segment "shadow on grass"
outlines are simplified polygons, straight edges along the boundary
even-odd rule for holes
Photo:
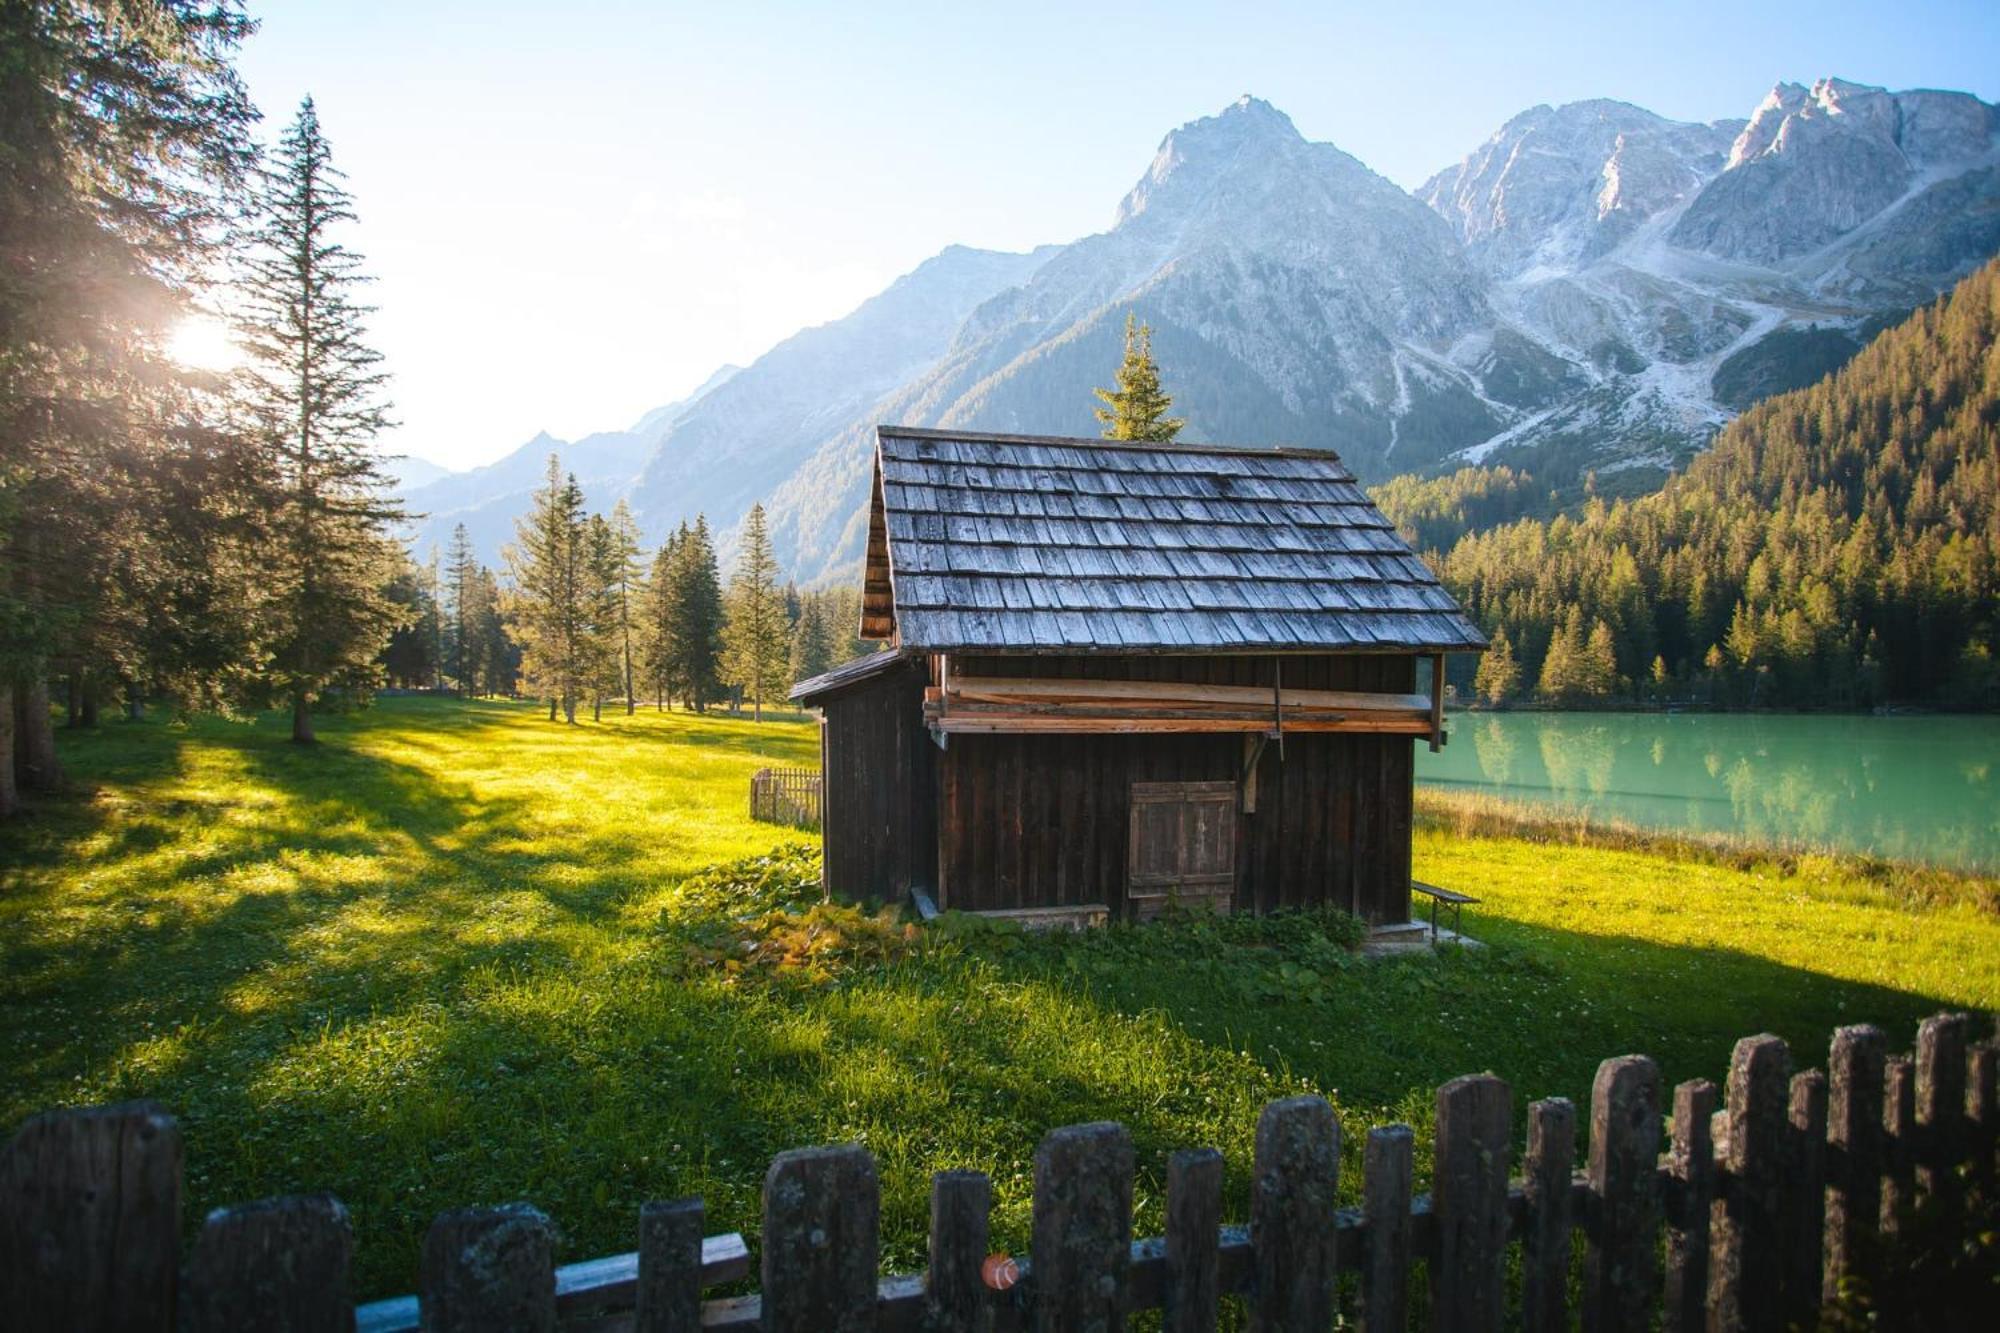
[[[1326,980],[1323,1003],[1254,999],[1215,958],[1161,947],[1084,952],[1083,968],[1027,951],[932,952],[816,985],[727,981],[691,962],[670,934],[628,925],[613,911],[634,888],[647,830],[595,827],[588,848],[532,839],[533,805],[386,755],[355,726],[332,720],[326,745],[303,755],[261,729],[159,737],[144,762],[117,755],[126,805],[92,811],[41,842],[0,903],[0,1033],[9,1038],[4,1123],[49,1104],[145,1094],[163,1099],[187,1126],[189,1221],[216,1204],[283,1192],[331,1188],[355,1211],[358,1291],[366,1298],[412,1289],[422,1232],[439,1209],[522,1197],[557,1218],[571,1259],[631,1248],[641,1200],[701,1193],[714,1229],[756,1230],[760,1181],[771,1154],[799,1143],[865,1141],[881,1163],[885,1269],[920,1266],[929,1172],[971,1165],[996,1177],[995,1245],[1026,1245],[1031,1154],[1047,1129],[1094,1118],[1123,1120],[1140,1150],[1139,1226],[1157,1232],[1166,1154],[1203,1143],[1226,1151],[1230,1217],[1245,1216],[1254,1120],[1264,1100],[1311,1087],[1342,1106],[1352,1190],[1366,1125],[1404,1117],[1425,1128],[1433,1089],[1451,1076],[1491,1068],[1525,1100],[1559,1093],[1584,1103],[1599,1060],[1636,1050],[1659,1058],[1668,1081],[1723,1075],[1733,1040],[1768,1028],[1792,1041],[1799,1066],[1820,1062],[1837,1024],[1875,1021],[1902,1047],[1941,998],[1887,986],[1855,984],[1744,953],[1495,921],[1480,925],[1492,948],[1346,966]],[[413,754],[476,752],[521,716],[518,705],[442,708],[425,701],[423,730],[394,737]],[[241,802],[192,800],[186,776],[206,761]],[[693,721],[688,744],[740,744],[749,723]]]

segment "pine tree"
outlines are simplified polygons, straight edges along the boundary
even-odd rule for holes
[[[513,587],[508,604],[522,651],[522,671],[529,688],[547,698],[551,722],[559,713],[573,724],[578,700],[590,677],[592,650],[586,602],[588,527],[581,490],[573,476],[564,477],[558,456],[550,454],[544,487],[535,493],[530,511],[516,522],[517,541],[505,551]]]
[[[1581,661],[1581,689],[1589,698],[1606,700],[1616,692],[1619,679],[1613,638],[1609,625],[1598,619],[1593,624]]]
[[[1585,648],[1580,614],[1574,608],[1551,640],[1543,664],[1538,683],[1538,693],[1545,698],[1558,701],[1571,699],[1581,692],[1583,678],[1581,664]]]
[[[616,504],[608,521],[610,546],[608,556],[616,604],[619,662],[627,715],[632,715],[636,709],[635,668],[635,605],[641,593],[640,545],[638,527],[622,497]]]
[[[673,633],[676,669],[688,706],[700,712],[720,693],[723,670],[725,609],[716,556],[706,517],[699,514],[683,545],[675,578]]]
[[[474,659],[476,648],[472,635],[477,614],[476,598],[479,585],[480,565],[465,525],[461,522],[455,526],[447,558],[446,572],[448,604],[448,653],[449,671],[462,697],[476,692],[477,667]]]
[[[470,662],[476,681],[475,692],[509,696],[515,693],[521,653],[507,633],[501,591],[492,570],[482,566],[479,570],[472,603],[474,609],[470,620],[475,646]]]
[[[280,140],[254,200],[238,330],[250,366],[243,376],[244,400],[264,453],[271,517],[265,559],[274,687],[292,706],[294,742],[312,743],[311,706],[331,684],[366,685],[368,669],[403,616],[384,591],[402,556],[392,528],[402,518],[371,444],[388,423],[379,354],[366,343],[367,308],[354,300],[362,260],[335,237],[354,217],[310,97]]]
[[[1492,705],[1500,705],[1510,698],[1519,685],[1520,668],[1504,629],[1495,632],[1490,646],[1480,660],[1474,679],[1474,688],[1478,695]]]
[[[829,600],[824,594],[808,593],[802,596],[799,619],[794,627],[790,675],[794,683],[821,675],[837,663],[837,648],[831,626]]]
[[[689,527],[684,521],[657,550],[639,600],[639,670],[648,689],[653,693],[658,711],[665,711],[668,700],[677,696],[676,596],[682,551],[689,539]]]
[[[379,657],[388,684],[400,688],[424,688],[432,684],[438,669],[437,636],[440,614],[432,589],[431,571],[403,555],[401,566],[386,586],[386,597],[402,611],[401,623],[392,631]]]
[[[196,704],[256,652],[255,625],[243,591],[243,449],[204,402],[203,377],[175,365],[164,352],[168,331],[188,311],[214,259],[217,224],[251,159],[247,131],[255,116],[231,61],[250,25],[237,3],[158,0],[143,7],[72,1],[0,5],[0,374],[0,816],[13,812],[16,777],[30,788],[60,784],[48,707],[48,678],[58,670],[108,678],[169,680]]]
[[[594,721],[601,721],[603,698],[628,678],[624,654],[630,639],[624,617],[624,590],[629,580],[630,557],[612,522],[601,515],[591,515],[587,521],[583,595],[587,634],[588,671]]]
[[[1110,440],[1165,442],[1174,441],[1186,420],[1167,416],[1173,400],[1162,388],[1159,372],[1151,354],[1151,327],[1137,323],[1136,314],[1127,314],[1124,357],[1116,375],[1116,390],[1097,389],[1093,392],[1105,405],[1094,413],[1104,427],[1103,437]]]
[[[780,686],[789,659],[790,629],[783,592],[778,585],[779,568],[772,550],[763,508],[753,504],[745,521],[737,567],[730,584],[725,632],[727,671],[731,680],[752,697],[754,720],[760,722],[764,695]]]

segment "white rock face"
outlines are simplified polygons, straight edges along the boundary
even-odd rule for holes
[[[1769,265],[1799,259],[1830,245],[1907,199],[1913,189],[1939,175],[1962,172],[1991,161],[1994,153],[1994,109],[1968,94],[1922,91],[1905,93],[1829,78],[1806,90],[1793,83],[1776,87],[1733,145],[1724,171],[1704,189],[1671,233],[1675,244],[1727,258]]]
[[[1895,92],[1835,78],[1812,84],[1778,83],[1746,122],[1676,123],[1619,103],[1589,102],[1527,112],[1417,193],[1448,220],[1493,283],[1488,298],[1501,320],[1575,370],[1588,386],[1536,419],[1515,422],[1459,457],[1532,459],[1536,450],[1565,440],[1611,468],[1694,445],[1751,398],[1817,376],[1843,337],[1856,338],[1867,322],[1927,299],[2000,248],[2000,158],[1995,109],[1965,93]]]
[[[1740,122],[1721,122],[1712,126],[1674,122],[1621,102],[1598,100],[1551,108],[1543,105],[1517,116],[1455,168],[1437,174],[1416,193],[1451,223],[1462,241],[1488,272],[1511,277],[1535,268],[1567,269],[1607,252],[1652,216],[1685,200],[1716,174]]]
[[[780,559],[803,581],[848,577],[862,543],[872,424],[882,421],[1039,433],[1095,435],[1092,389],[1110,381],[1128,311],[1154,326],[1154,349],[1194,439],[1334,447],[1366,479],[1505,459],[1551,479],[1673,464],[1753,399],[1814,379],[1851,352],[1874,323],[1925,301],[2000,248],[2000,123],[1994,108],[1962,92],[1901,92],[1830,79],[1777,85],[1747,120],[1685,124],[1609,99],[1532,109],[1512,119],[1459,163],[1408,194],[1333,145],[1307,142],[1279,110],[1251,96],[1169,133],[1102,233],[1023,256],[949,249],[846,318],[799,334],[688,404],[651,416],[643,432],[565,446],[565,455],[623,469],[592,501],[629,498],[653,539],[699,510],[726,534],[753,501],[765,499]],[[431,495],[502,486],[507,467],[433,485]],[[494,531],[513,498],[488,503]]]

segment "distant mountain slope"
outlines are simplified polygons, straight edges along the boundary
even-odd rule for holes
[[[2000,702],[2000,392],[2000,260],[1871,343],[1843,369],[1816,385],[1763,402],[1721,431],[1713,447],[1656,494],[1628,503],[1590,505],[1580,519],[1527,520],[1463,538],[1440,563],[1441,575],[1487,632],[1503,631],[1532,686],[1557,638],[1583,639],[1600,620],[1611,630],[1621,677],[1645,683],[1658,656],[1672,690],[1711,690],[1740,702],[1850,706],[1897,698],[1990,709]]]
[[[425,516],[416,529],[419,547],[447,541],[454,524],[464,522],[484,560],[495,560],[543,475],[552,451],[577,475],[593,507],[606,508],[622,497],[631,504],[648,541],[659,541],[679,520],[704,512],[726,529],[830,434],[939,357],[968,313],[995,292],[1030,275],[1054,248],[1014,255],[952,245],[842,319],[795,334],[746,368],[723,366],[686,400],[649,411],[629,430],[598,433],[572,443],[541,433],[497,462],[405,491],[406,504]]]
[[[1607,495],[1647,492],[1747,404],[1823,376],[1871,337],[2000,248],[2000,115],[1966,93],[1893,92],[1830,79],[1808,88],[1782,83],[1749,119],[1690,125],[1604,99],[1523,112],[1455,166],[1408,194],[1332,145],[1307,142],[1280,111],[1250,96],[1170,133],[1103,233],[1018,256],[950,247],[842,320],[802,332],[684,406],[572,447],[604,497],[628,497],[650,539],[699,510],[728,537],[750,503],[767,499],[779,559],[804,582],[847,579],[859,554],[871,426],[877,421],[1009,431],[1094,434],[1091,389],[1109,379],[1128,310],[1154,325],[1154,349],[1194,439],[1335,447],[1365,480],[1499,462],[1532,473],[1540,495],[1575,499],[1590,472]],[[503,532],[527,496],[501,475],[437,481],[411,498],[439,515],[470,511],[484,530]]]
[[[644,529],[656,535],[702,511],[722,525],[732,524],[825,441],[938,359],[969,314],[996,293],[1029,279],[1054,252],[1054,246],[1016,255],[952,245],[843,318],[796,334],[690,406],[661,436],[632,487],[629,499]]]
[[[1497,461],[1531,469],[1544,489],[1573,490],[1591,469],[1609,490],[1646,491],[1748,402],[1810,381],[1846,360],[1875,331],[2000,249],[1995,109],[1963,93],[1892,94],[1830,79],[1795,96],[1785,84],[1751,120],[1688,125],[1612,100],[1537,108],[1512,120],[1485,145],[1409,197],[1336,148],[1303,140],[1282,113],[1252,97],[1171,133],[1105,233],[1078,241],[971,315],[944,359],[880,406],[881,420],[1029,432],[1094,433],[1090,389],[1109,376],[1125,311],[1150,319],[1169,387],[1200,439],[1332,446],[1366,479]],[[860,420],[832,437],[772,494],[773,525],[804,578],[841,577],[858,552],[869,423]],[[1749,243],[1774,205],[1801,215],[1783,224],[1816,242]]]
[[[1427,182],[1417,193],[1451,222],[1471,257],[1493,280],[1490,296],[1504,332],[1511,330],[1547,351],[1565,367],[1567,390],[1508,430],[1461,451],[1465,460],[1527,463],[1551,481],[1574,477],[1582,468],[1669,467],[1754,398],[1809,383],[1856,351],[1886,315],[1900,316],[2000,249],[2000,115],[1967,93],[1897,93],[1828,78],[1810,88],[1780,83],[1747,122],[1677,123],[1617,102],[1584,102],[1518,116],[1462,163]]]

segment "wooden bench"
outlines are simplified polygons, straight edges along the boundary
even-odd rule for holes
[[[1462,934],[1461,927],[1462,907],[1467,904],[1481,902],[1479,898],[1412,879],[1411,886],[1412,892],[1426,894],[1431,898],[1430,919],[1431,941],[1435,944],[1438,934],[1438,917],[1440,904],[1449,906],[1453,913],[1453,924],[1451,928],[1455,935]]]

